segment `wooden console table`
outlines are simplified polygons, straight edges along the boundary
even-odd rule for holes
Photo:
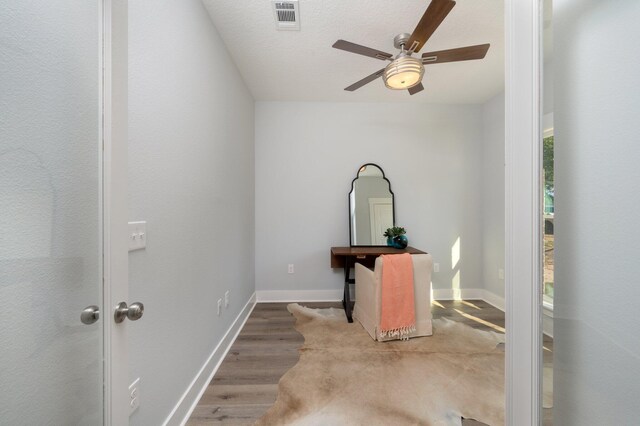
[[[407,247],[404,249],[398,249],[390,247],[331,247],[331,268],[344,268],[344,274],[345,278],[344,285],[343,301],[342,302],[348,322],[353,323],[352,314],[353,304],[350,297],[350,284],[355,284],[355,279],[350,277],[350,271],[356,262],[368,267],[373,267],[378,256],[385,254],[400,254],[404,253],[415,254],[425,254],[427,253],[412,247]]]

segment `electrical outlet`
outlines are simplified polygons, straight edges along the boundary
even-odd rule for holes
[[[222,303],[222,299],[218,299],[217,304],[217,315],[220,316],[221,314]]]
[[[294,272],[294,264],[288,264],[288,272],[289,274],[293,274]]]
[[[434,263],[433,267],[433,271],[435,272],[439,272],[440,267],[439,263]]]
[[[498,275],[499,279],[503,280],[504,278],[504,269],[500,268],[498,270]]]
[[[130,406],[129,415],[131,415],[134,411],[138,409],[140,404],[140,394],[139,396],[140,388],[139,390],[140,382],[140,378],[138,378],[129,386],[129,390],[130,400],[129,398]]]
[[[229,297],[229,291],[228,289],[225,293],[224,300],[224,304],[225,308],[228,308],[230,302]]]

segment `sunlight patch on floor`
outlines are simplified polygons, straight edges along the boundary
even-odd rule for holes
[[[454,311],[466,318],[470,319],[481,324],[482,324],[502,333],[506,332],[505,328],[499,326],[490,322],[486,321],[475,316],[471,315],[459,310],[454,308]]]
[[[470,302],[463,300],[460,301],[460,302],[465,305],[473,308],[478,310],[482,310],[483,309],[474,304]]]
[[[437,306],[443,309],[445,309],[445,307],[439,302],[435,300],[434,301],[433,299],[432,304]]]

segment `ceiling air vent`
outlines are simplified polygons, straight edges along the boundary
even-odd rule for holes
[[[274,15],[276,22],[276,26],[278,30],[299,30],[300,26],[299,5],[297,0],[278,1],[272,0]]]

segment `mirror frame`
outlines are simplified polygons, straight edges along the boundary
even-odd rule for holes
[[[359,178],[360,172],[363,167],[371,166],[375,166],[380,170],[382,174],[382,178],[387,182],[392,201],[392,216],[393,226],[395,226],[395,196],[391,188],[391,183],[386,177],[384,170],[378,164],[374,163],[365,163],[359,167],[356,176],[352,181],[351,185],[351,189],[347,195],[348,199],[348,213],[349,233],[350,247],[387,247],[387,245],[354,245],[353,242],[352,226],[351,213],[351,195],[354,190],[355,181]]]

